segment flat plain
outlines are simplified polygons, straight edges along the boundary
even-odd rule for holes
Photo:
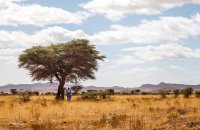
[[[175,98],[171,95],[167,95],[167,98],[163,99],[158,95],[114,95],[110,99],[102,100],[91,100],[93,101],[83,100],[79,99],[77,96],[73,96],[72,102],[62,101],[56,101],[53,96],[32,96],[30,102],[23,102],[19,96],[0,96],[0,129],[10,129],[51,130],[109,130],[113,129],[120,130],[200,130],[200,99],[193,96],[187,99],[183,98],[181,94],[178,98]]]

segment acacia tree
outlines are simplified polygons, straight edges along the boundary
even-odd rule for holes
[[[76,39],[66,43],[57,44],[53,44],[49,46],[35,46],[31,48],[24,51],[19,57],[19,67],[23,67],[29,70],[31,76],[33,80],[48,80],[52,82],[58,80],[59,84],[56,97],[56,99],[64,100],[64,88],[65,82],[73,82],[78,80],[95,79],[95,77],[94,72],[97,71],[98,67],[98,60],[104,61],[105,56],[101,55],[99,51],[97,51],[95,45],[91,45],[88,40],[84,39]]]
[[[77,94],[83,87],[79,85],[76,85],[70,88],[75,92],[72,94]]]

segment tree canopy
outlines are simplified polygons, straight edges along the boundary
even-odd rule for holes
[[[73,82],[78,80],[95,79],[95,73],[98,69],[98,60],[104,61],[105,56],[99,54],[101,53],[96,49],[95,45],[90,44],[88,40],[84,39],[76,39],[65,43],[54,44],[47,46],[35,46],[31,48],[24,51],[19,57],[19,67],[23,67],[29,70],[31,76],[33,80],[42,80],[57,81],[60,83],[58,87],[58,90],[57,99],[64,99],[64,91],[63,87],[66,81],[67,82]]]

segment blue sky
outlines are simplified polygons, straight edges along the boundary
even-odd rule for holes
[[[200,74],[200,0],[183,0],[163,1],[151,0],[147,1],[137,0],[126,0],[122,1],[116,0],[51,0],[1,0],[0,3],[0,77],[0,85],[4,85],[9,83],[16,84],[32,82],[27,70],[22,69],[18,69],[18,65],[17,58],[22,51],[35,45],[48,45],[52,43],[66,42],[76,38],[87,38],[107,57],[106,61],[99,63],[99,70],[96,74],[96,80],[83,81],[82,85],[113,86],[136,87],[148,83],[157,84],[160,82],[177,83],[192,84],[199,84]]]

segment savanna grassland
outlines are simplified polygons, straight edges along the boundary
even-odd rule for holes
[[[172,96],[168,96],[166,99],[162,99],[157,95],[138,95],[124,96],[114,96],[109,99],[105,100],[91,101],[81,100],[74,96],[72,102],[62,101],[56,101],[53,96],[33,96],[29,102],[24,102],[17,96],[0,96],[0,129],[16,129],[51,130],[97,130],[109,130],[113,129],[120,130],[200,130],[200,98],[192,97],[186,99],[181,96],[177,98],[173,98]]]

